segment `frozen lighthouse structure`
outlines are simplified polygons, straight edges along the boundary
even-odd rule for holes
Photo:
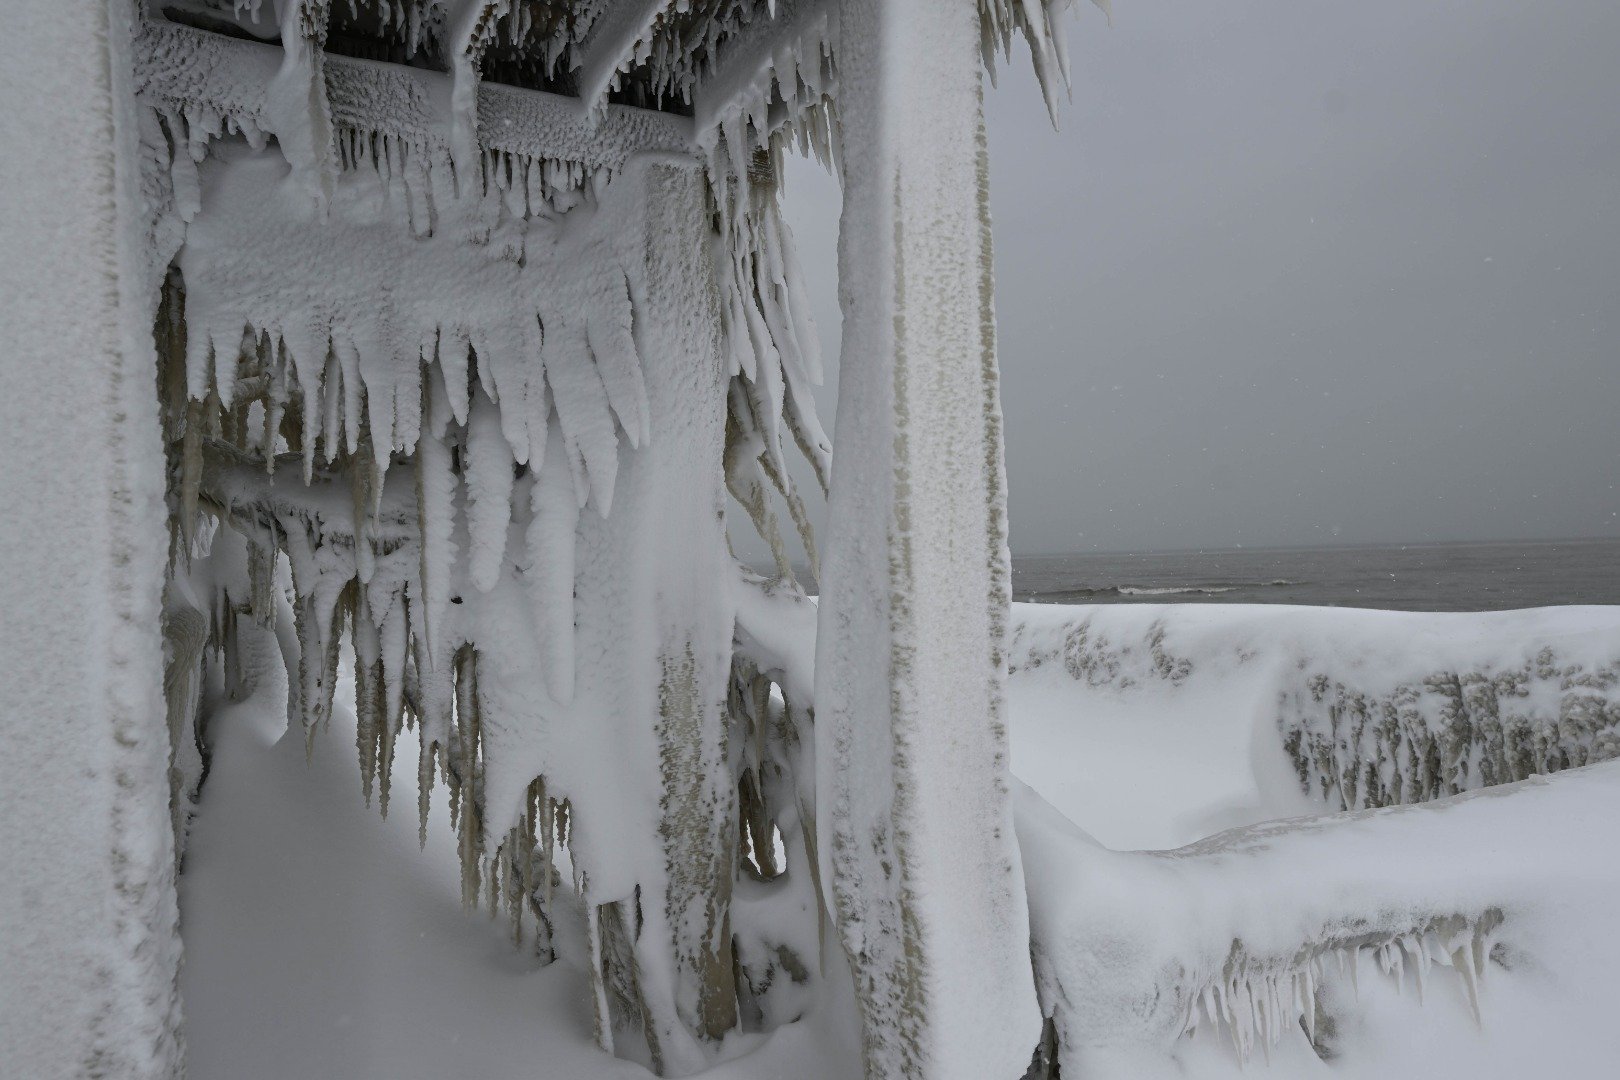
[[[630,1039],[657,1070],[690,1074],[738,1024],[767,1027],[799,1016],[833,948],[855,973],[873,1075],[992,1075],[1026,1065],[1040,1030],[1009,797],[1001,697],[1007,568],[981,92],[983,62],[1027,36],[1046,79],[1062,79],[1053,3],[751,0],[27,0],[0,16],[19,56],[2,77],[12,99],[39,102],[6,118],[5,338],[8,439],[39,459],[6,481],[8,557],[7,828],[49,854],[47,879],[7,881],[8,902],[29,909],[32,984],[7,1011],[7,1039],[40,1076],[78,1064],[100,1076],[170,1075],[180,1059],[174,867],[206,763],[204,685],[256,679],[267,651],[286,655],[292,722],[313,733],[332,710],[341,654],[352,649],[363,782],[385,811],[398,741],[420,741],[417,804],[449,786],[468,902],[500,906],[518,935],[549,949],[556,891],[575,892],[586,910],[598,1040],[610,1050]],[[848,453],[835,462],[812,405],[818,347],[776,194],[782,153],[809,151],[841,171]],[[769,582],[742,575],[726,547],[727,490],[778,551],[782,523],[808,526],[787,462],[802,453],[831,494],[833,523],[821,541],[819,613],[786,571]],[[819,664],[780,643],[813,619],[824,627]],[[743,878],[755,895],[744,911],[730,901]]]
[[[1474,1011],[1494,944],[1526,910],[1496,879],[1436,868],[1424,844],[1463,846],[1472,822],[1617,803],[1607,773],[1422,817],[1381,812],[1229,835],[1173,854],[1104,851],[1011,779],[1004,695],[1012,630],[983,104],[985,70],[1024,40],[1051,105],[1068,77],[1058,20],[1070,0],[13,0],[1,6],[0,408],[5,433],[0,791],[7,859],[0,869],[0,1071],[21,1076],[173,1077],[184,1067],[176,875],[210,766],[212,705],[274,688],[314,754],[335,707],[353,711],[363,793],[386,815],[449,798],[465,904],[501,913],[519,946],[588,971],[592,1035],[602,1049],[674,1076],[708,1070],[733,1032],[770,1032],[835,999],[856,1013],[866,1076],[976,1079],[1091,1075],[1091,1064],[1164,1058],[1202,1029],[1224,1031],[1240,1059],[1285,1042],[1325,1047],[1333,960],[1456,970]],[[1387,717],[1344,680],[1294,690],[1281,725],[1305,786],[1342,794],[1346,810],[1436,798],[1620,753],[1605,675],[1582,668],[1583,710],[1570,730],[1526,724],[1523,754],[1470,703],[1500,682],[1463,679],[1433,719],[1395,690]],[[839,285],[844,318],[836,451],[815,415],[818,345],[779,193],[783,154],[811,153],[840,176]],[[776,555],[774,575],[751,574],[730,553],[727,518],[744,518]],[[1110,672],[1107,639],[1055,628],[1051,655]],[[1148,679],[1183,680],[1158,623],[1144,637]],[[829,500],[828,528],[813,538],[796,476],[812,478]],[[820,599],[808,600],[783,538],[796,530]],[[1550,659],[1520,683],[1576,679]],[[413,742],[415,791],[393,762]]]

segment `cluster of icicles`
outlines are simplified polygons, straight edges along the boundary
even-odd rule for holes
[[[431,235],[437,222],[436,192],[459,191],[450,154],[444,147],[428,146],[400,135],[341,123],[333,131],[337,165],[342,171],[371,170],[387,185],[399,185],[414,235]],[[559,158],[539,157],[486,148],[478,152],[476,183],[480,193],[497,193],[513,216],[522,218],[564,214],[601,191],[614,177],[614,170]],[[268,138],[251,116],[219,112],[202,104],[187,104],[165,109],[157,118],[163,144],[161,148],[176,211],[182,221],[191,222],[202,209],[199,170],[214,139],[237,136],[257,151],[266,147]]]
[[[1270,1049],[1301,1024],[1314,1046],[1318,1042],[1318,989],[1327,970],[1334,967],[1358,990],[1362,962],[1371,962],[1401,990],[1409,967],[1413,970],[1421,1004],[1431,968],[1450,968],[1458,977],[1476,1023],[1480,1021],[1479,996],[1495,932],[1503,920],[1500,910],[1488,909],[1480,915],[1438,917],[1408,928],[1304,945],[1297,954],[1280,962],[1248,956],[1237,942],[1222,971],[1190,987],[1183,1034],[1190,1036],[1206,1021],[1227,1031],[1240,1062],[1250,1060],[1257,1045],[1269,1060]]]
[[[421,53],[443,60],[451,58],[459,46],[447,37],[462,30],[457,21],[475,17],[489,26],[483,48],[497,47],[500,62],[509,63],[531,82],[552,82],[583,63],[582,49],[609,8],[604,5],[568,5],[545,0],[321,0],[354,22],[369,13],[372,29],[413,57]],[[779,17],[777,0],[672,0],[653,15],[648,30],[634,41],[619,61],[604,87],[612,94],[633,88],[649,102],[676,101],[691,107],[695,88],[714,75],[732,41],[753,27]],[[1056,116],[1059,90],[1069,84],[1069,62],[1060,20],[1074,0],[979,0],[983,61],[994,76],[998,57],[1009,58],[1016,35],[1027,41],[1048,109]],[[820,104],[832,90],[832,26],[836,16],[836,2],[798,3],[787,17],[803,21],[821,40],[796,42],[792,56],[774,57],[776,93],[758,95],[758,104],[793,118]],[[781,121],[766,122],[765,110],[739,100],[731,114],[747,116],[759,132],[766,134]],[[233,0],[236,17],[257,23],[262,17],[263,0]],[[1109,0],[1092,0],[1110,19]]]
[[[831,446],[817,416],[811,388],[821,382],[819,344],[800,277],[792,236],[780,216],[767,152],[758,151],[762,167],[729,175],[720,161],[711,163],[711,181],[720,192],[722,234],[715,250],[720,287],[720,310],[730,375],[725,472],[728,489],[746,511],[757,532],[770,546],[779,577],[791,578],[790,559],[768,495],[773,488],[785,502],[812,569],[816,573],[816,551],[803,501],[788,470],[787,443],[791,438],[809,462],[824,494],[829,481]]]
[[[997,54],[1010,58],[1014,36],[1022,34],[1029,46],[1035,72],[1049,114],[1055,123],[1057,117],[1058,91],[1070,86],[1070,69],[1065,37],[1059,22],[1075,0],[979,0],[982,59],[993,79],[995,75]],[[1091,0],[1095,5],[1112,23],[1111,0]]]
[[[1620,660],[1592,671],[1578,664],[1560,665],[1550,647],[1516,668],[1493,671],[1440,672],[1384,694],[1371,694],[1319,673],[1308,678],[1303,689],[1283,694],[1280,720],[1284,744],[1307,791],[1347,810],[1420,802],[1620,757]]]
[[[379,43],[397,47],[408,58],[423,56],[447,62],[467,43],[457,40],[471,19],[482,26],[478,51],[489,50],[492,64],[508,67],[528,83],[551,83],[582,66],[585,47],[602,18],[611,14],[611,5],[558,3],[553,0],[318,0],[318,6],[331,9],[335,27],[365,22],[367,32],[381,35]],[[634,41],[618,62],[604,87],[610,94],[634,90],[648,101],[672,100],[690,106],[694,86],[712,65],[724,42],[754,22],[775,17],[775,0],[672,0],[651,16],[649,29]],[[265,12],[265,0],[233,0],[234,17],[258,25]]]
[[[246,538],[248,597],[212,604],[205,635],[183,607],[170,619],[171,719],[177,729],[195,720],[200,637],[229,657],[238,606],[263,626],[274,626],[280,593],[289,591],[298,656],[288,707],[309,737],[329,724],[343,638],[353,643],[358,755],[365,794],[388,811],[392,765],[400,732],[414,729],[419,739],[418,811],[424,831],[431,792],[439,780],[449,787],[466,903],[506,904],[517,936],[532,922],[540,951],[550,950],[549,895],[557,879],[555,850],[568,839],[570,807],[534,779],[521,818],[501,837],[485,836],[478,650],[451,630],[452,578],[461,569],[476,589],[490,590],[501,573],[509,524],[527,511],[527,588],[536,616],[548,692],[561,704],[573,696],[573,551],[578,513],[590,500],[609,513],[615,455],[590,441],[594,430],[638,444],[647,437],[646,408],[628,293],[621,284],[599,325],[618,342],[607,344],[590,321],[590,353],[575,363],[507,358],[530,367],[520,390],[475,328],[444,323],[396,356],[383,335],[316,326],[299,311],[269,320],[250,318],[216,287],[189,318],[184,282],[170,274],[157,326],[176,498],[174,558],[181,565],[206,547],[212,517]],[[773,179],[756,169],[740,177],[710,174],[725,221],[714,247],[730,385],[726,476],[776,553],[783,578],[792,575],[766,498],[767,483],[785,497],[813,561],[814,551],[803,507],[787,473],[784,444],[789,437],[806,452],[823,484],[830,450],[809,395],[819,353],[789,234],[779,216]],[[258,151],[267,144],[258,128],[200,106],[156,114],[176,217],[198,231],[202,204],[200,171],[224,138]],[[612,177],[563,162],[526,162],[485,152],[484,193],[510,219],[566,213]],[[387,185],[407,184],[420,163],[395,138],[338,128],[336,161],[345,172],[372,170]],[[761,776],[744,785],[746,860],[766,877],[776,872]],[[604,423],[578,424],[582,378],[592,384]],[[460,565],[450,536],[460,498],[469,540]],[[253,249],[215,244],[242,261],[266,263]],[[745,966],[745,973],[774,971],[773,962]],[[278,580],[278,552],[291,577]],[[275,479],[289,470],[303,483]]]
[[[412,479],[380,470],[368,418],[345,395],[341,370],[330,368],[303,384],[283,345],[250,333],[238,358],[229,402],[212,384],[201,401],[187,395],[184,293],[171,277],[158,320],[159,342],[165,361],[165,417],[179,490],[174,545],[177,562],[187,563],[208,531],[200,528],[199,508],[229,525],[247,541],[248,597],[214,607],[207,638],[229,654],[236,608],[244,607],[262,627],[274,628],[278,605],[277,554],[287,557],[299,661],[291,679],[289,713],[301,721],[308,740],[329,724],[343,638],[353,643],[358,757],[365,796],[387,813],[395,745],[402,729],[416,728],[421,742],[418,807],[423,838],[435,776],[447,783],[463,869],[463,900],[472,905],[485,889],[492,905],[504,899],[519,937],[525,910],[532,912],[543,949],[549,949],[550,924],[545,912],[553,882],[553,844],[567,842],[569,803],[548,798],[541,777],[532,782],[522,817],[493,852],[487,852],[483,826],[481,717],[476,648],[454,632],[446,617],[454,555],[449,536],[458,483],[468,488],[469,575],[491,585],[504,549],[514,469],[494,405],[475,382],[465,423],[452,421],[442,364],[426,364]],[[572,679],[572,548],[579,503],[553,429],[553,461],[532,480],[531,558],[568,574],[538,573],[529,586],[551,648],[545,659],[552,694],[566,698]],[[181,611],[167,626],[177,679],[171,690],[171,725],[193,695],[188,669],[200,655],[196,622]],[[310,472],[308,484],[275,483],[276,467],[302,462]],[[475,542],[500,533],[499,548]],[[452,460],[463,462],[459,481]]]

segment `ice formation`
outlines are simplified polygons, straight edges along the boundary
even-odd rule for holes
[[[140,21],[135,39],[150,268],[163,279],[157,329],[173,513],[165,618],[177,843],[208,766],[202,671],[236,668],[242,619],[279,633],[293,669],[289,709],[315,753],[346,655],[352,656],[363,794],[388,812],[395,745],[411,728],[420,744],[417,808],[425,829],[431,789],[447,785],[467,904],[504,905],[516,938],[553,951],[550,897],[563,886],[584,897],[600,1043],[669,1073],[697,1070],[726,1031],[792,1021],[813,1002],[828,920],[857,918],[853,892],[833,911],[817,829],[810,663],[771,652],[769,619],[807,620],[780,523],[785,513],[816,574],[817,548],[787,458],[801,452],[826,492],[832,454],[809,391],[821,378],[816,337],[778,197],[783,152],[795,147],[837,164],[840,4],[741,2],[548,5],[527,0],[294,0],[273,4],[188,0]],[[721,491],[733,494],[776,557],[775,580],[739,578],[726,550]],[[1043,6],[988,10],[1001,48],[1023,30],[1044,67],[1056,48]],[[1004,829],[998,873],[1018,906]]]
[[[1005,673],[1055,661],[1091,688],[1194,682],[1209,662],[1273,666],[1281,734],[1310,791],[1348,809],[1428,798],[1615,756],[1617,661],[1513,627],[1509,650],[1447,653],[1423,672],[1316,644],[1230,636],[1212,661],[1170,624],[1023,623],[1008,645],[1008,563],[980,70],[1025,38],[1052,112],[1070,68],[1056,20],[1070,0],[989,0],[947,8],[917,0],[176,0],[169,4],[75,2],[108,21],[115,78],[91,103],[123,148],[81,153],[73,188],[118,227],[116,257],[58,269],[63,289],[118,292],[99,314],[129,341],[86,343],[115,394],[98,448],[121,465],[132,415],[163,437],[110,482],[118,499],[83,544],[111,567],[151,564],[92,632],[118,663],[84,708],[116,715],[116,748],[95,747],[151,805],[113,804],[122,932],[141,965],[119,968],[145,1018],[131,1075],[176,1061],[171,875],[209,771],[209,720],[221,701],[255,692],[272,641],[287,663],[288,714],[316,754],[350,662],[361,793],[387,814],[401,738],[417,740],[419,827],[441,782],[448,796],[465,904],[503,911],[514,939],[545,961],[559,954],[557,903],[578,901],[599,1045],[670,1075],[704,1070],[734,1031],[764,1031],[802,1018],[848,972],[869,1076],[979,1077],[1075,1061],[1108,1040],[1174,1040],[1203,1022],[1225,1027],[1242,1057],[1315,1020],[1322,964],[1455,967],[1472,1001],[1495,934],[1511,934],[1526,900],[1487,875],[1441,880],[1413,854],[1446,832],[1395,814],[1247,832],[1172,853],[1113,853],[1074,835],[1009,787]],[[846,320],[839,459],[814,412],[819,347],[779,199],[784,154],[794,149],[837,169],[846,191],[840,258]],[[773,552],[773,574],[743,571],[727,548],[728,491]],[[834,524],[818,545],[788,465],[806,457]],[[167,720],[168,758],[126,721],[143,700]],[[107,1062],[135,1013],[85,1022]],[[1361,893],[1349,876],[1374,863],[1374,839],[1401,872]],[[814,605],[793,572],[784,515],[822,588]],[[1343,848],[1342,867],[1285,890],[1291,869]],[[150,359],[156,342],[158,400],[128,390]],[[168,574],[160,578],[160,473],[167,486]],[[1443,822],[1494,814],[1484,801],[1446,805]],[[166,763],[170,822],[151,825]]]

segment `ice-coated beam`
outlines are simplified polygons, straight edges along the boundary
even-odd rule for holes
[[[1022,1076],[1042,1028],[1030,964],[1027,912],[1010,811],[1003,644],[1009,607],[1004,464],[996,361],[977,3],[972,0],[841,0],[838,44],[844,204],[839,235],[842,361],[818,639],[816,739],[820,848],[861,1004],[867,1077],[981,1080]]]
[[[611,104],[595,118],[584,116],[577,99],[486,82],[477,86],[478,135],[482,148],[526,156],[578,162],[590,167],[620,168],[631,155],[645,151],[691,153],[691,121],[685,117]],[[202,108],[265,128],[266,93],[282,62],[281,48],[153,19],[141,32],[136,84],[141,100],[161,108]],[[449,152],[452,77],[427,70],[325,54],[324,69],[333,124],[398,137],[427,152]]]
[[[579,75],[580,101],[589,110],[607,93],[613,78],[625,61],[632,58],[636,45],[648,35],[657,17],[674,0],[616,0],[593,22],[588,38],[583,44]]]
[[[0,184],[7,212],[0,238],[0,413],[9,464],[0,475],[0,741],[0,1072],[9,1077],[114,1077],[131,1080],[178,1076],[182,1070],[177,979],[179,959],[159,612],[165,552],[164,462],[154,389],[152,319],[156,291],[137,246],[141,206],[130,68],[132,0],[10,0],[0,6],[0,39],[16,44],[0,72]]]

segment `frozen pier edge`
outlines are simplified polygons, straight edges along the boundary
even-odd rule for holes
[[[1620,860],[1609,841],[1620,785],[1614,740],[1620,725],[1620,612],[1612,608],[1556,608],[1492,613],[1430,614],[1252,605],[1018,606],[1014,605],[1010,689],[1014,771],[1026,782],[1015,802],[1042,1002],[1054,1016],[1064,1064],[1086,1075],[1225,1075],[1238,1068],[1283,1076],[1377,1076],[1400,1072],[1508,1076],[1555,1058],[1569,1075],[1589,1075],[1606,1050],[1588,1015],[1608,998],[1603,971],[1619,950],[1589,934],[1620,881]],[[1384,809],[1337,815],[1347,790]]]

